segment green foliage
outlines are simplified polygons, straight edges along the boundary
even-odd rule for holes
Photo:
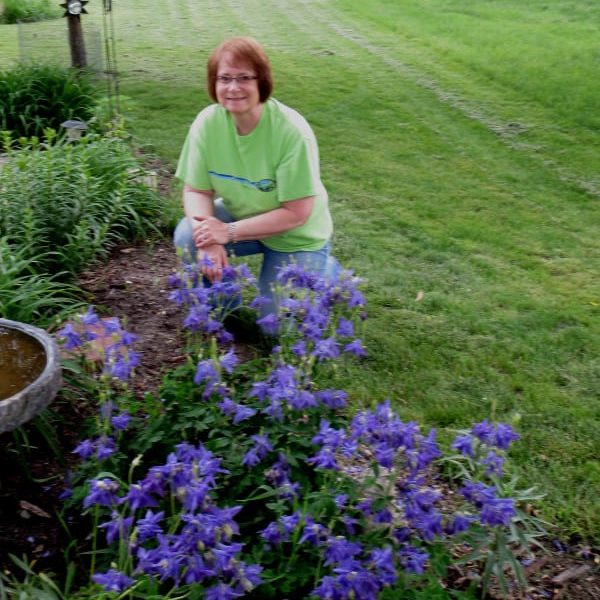
[[[4,4],[4,9],[0,12],[0,23],[13,24],[19,22],[33,22],[56,18],[61,16],[62,12],[57,2],[53,0],[4,0],[0,5],[0,10]]]
[[[56,583],[56,579],[52,573],[40,573],[33,568],[33,564],[28,563],[25,558],[21,559],[15,556],[10,556],[14,564],[12,571],[6,570],[0,573],[0,600],[10,600],[14,599],[25,600],[68,600],[73,597],[69,592],[75,577],[75,568],[73,564],[69,564],[64,581],[64,585],[60,586]]]
[[[97,89],[89,77],[84,73],[49,64],[22,65],[0,72],[0,130],[9,131],[13,140],[23,137],[37,136],[41,138],[48,127],[60,132],[62,122],[71,119],[78,119],[86,121],[93,116],[98,94]]]
[[[9,243],[7,236],[1,236],[0,241],[0,317],[27,323],[34,322],[42,326],[49,323],[52,315],[56,315],[67,308],[74,309],[81,305],[76,288],[70,285],[57,281],[56,278],[39,271],[38,259],[32,255],[30,244],[26,243],[21,246],[16,246]]]
[[[77,144],[54,140],[52,132],[47,132],[50,136],[47,143],[41,144],[31,139],[27,148],[8,152],[8,161],[0,171],[1,200],[3,209],[0,215],[0,234],[21,259],[29,261],[30,269],[40,274],[48,273],[65,278],[65,274],[72,276],[96,258],[103,255],[113,246],[122,241],[145,237],[159,219],[161,206],[158,194],[145,186],[139,180],[141,170],[128,145],[118,138],[88,135]]]

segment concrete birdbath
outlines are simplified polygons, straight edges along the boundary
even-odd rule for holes
[[[60,361],[58,347],[52,338],[45,331],[27,324],[0,318],[0,433],[14,429],[32,418],[50,404],[62,384]]]

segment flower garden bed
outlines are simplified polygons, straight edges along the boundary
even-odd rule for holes
[[[145,357],[139,375],[143,383],[136,388],[138,394],[155,386],[166,368],[170,369],[185,360],[184,338],[176,324],[183,316],[164,302],[166,291],[165,277],[173,269],[174,263],[167,243],[153,247],[123,248],[115,253],[107,265],[95,272],[89,272],[84,276],[88,289],[94,290],[94,302],[116,314],[126,317],[128,328],[140,335],[139,345]],[[521,556],[529,576],[529,589],[525,597],[534,598],[554,597],[594,598],[597,581],[593,566],[593,553],[581,547],[572,553],[565,552],[566,548],[557,546],[553,553],[543,556],[539,553],[533,553],[527,557]],[[59,504],[51,500],[58,495],[60,486],[53,484],[43,492],[44,486],[39,486],[38,494],[30,486],[25,502],[18,505],[22,525],[21,550],[38,559],[40,565],[57,571],[62,552],[68,547],[69,540],[60,534],[52,514]],[[461,566],[451,566],[444,576],[426,585],[437,585],[439,595],[443,594],[445,585],[464,590],[480,577],[476,562]],[[121,585],[106,563],[97,581],[109,587]],[[71,451],[76,441],[73,431],[76,427],[76,420],[84,418],[85,414],[80,414],[65,425],[72,433],[65,438],[65,451]],[[425,584],[417,578],[413,588],[427,598]],[[264,584],[256,589],[249,597],[268,597]],[[221,588],[214,588],[226,598],[230,587],[221,579]],[[322,597],[335,597],[334,592],[315,586]],[[280,526],[272,527],[272,534],[284,535],[287,528]],[[250,574],[256,584],[262,576],[258,568]],[[264,546],[264,540],[256,536],[254,541],[256,548]],[[323,467],[332,454],[327,452],[321,456]],[[54,537],[48,533],[52,522],[55,528]],[[332,432],[325,427],[321,434],[326,437]],[[287,592],[289,598],[306,596]],[[250,550],[246,542],[246,550],[255,556],[255,550]],[[489,594],[499,597],[491,586]],[[146,509],[142,507],[139,511],[138,520]],[[84,412],[89,417],[93,411],[89,408]],[[22,518],[29,508],[29,519]],[[327,579],[325,584],[333,586],[332,580]],[[378,558],[385,563],[386,558],[383,554]],[[377,579],[386,574],[377,572]],[[386,598],[384,589],[378,593]],[[106,597],[118,597],[115,592]],[[231,521],[230,526],[235,530],[235,523]],[[35,508],[41,509],[41,513],[36,514]],[[307,439],[314,434],[306,432]],[[60,471],[54,466],[52,472]],[[322,541],[325,550],[325,536]],[[48,559],[54,554],[54,561]],[[372,597],[365,592],[365,598]],[[287,523],[282,513],[283,523]]]

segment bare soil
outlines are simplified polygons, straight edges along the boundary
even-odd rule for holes
[[[60,420],[56,424],[57,442],[67,458],[67,464],[62,465],[50,451],[40,431],[30,424],[23,428],[26,437],[8,433],[0,436],[0,568],[13,570],[8,553],[35,559],[36,569],[60,572],[64,567],[64,554],[69,541],[56,516],[60,508],[63,476],[73,458],[70,453],[76,442],[81,423],[89,411],[70,398],[56,400],[53,409]],[[182,316],[178,308],[168,301],[167,276],[176,269],[176,257],[169,240],[159,240],[139,245],[116,248],[106,263],[97,265],[81,275],[80,283],[99,312],[122,318],[126,328],[138,335],[137,349],[143,353],[143,360],[135,379],[135,391],[139,394],[156,390],[164,373],[184,360],[184,342],[180,325]],[[547,599],[600,600],[600,549],[566,541],[548,540],[548,553],[538,553],[527,566],[529,588],[524,595],[516,594],[512,597],[530,600]],[[472,568],[464,567],[451,571],[451,587],[467,586],[474,573]],[[28,456],[25,463],[19,462],[18,456]],[[28,452],[24,452],[24,445],[30,445]],[[493,593],[490,597],[501,597]]]

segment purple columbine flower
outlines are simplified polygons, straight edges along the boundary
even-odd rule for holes
[[[157,506],[157,502],[149,492],[141,484],[137,483],[138,484],[131,484],[127,493],[121,500],[122,503],[127,502],[131,510],[134,511],[140,508]]]
[[[67,323],[62,329],[57,332],[57,336],[65,340],[64,348],[67,350],[71,350],[83,346],[83,340],[80,335],[80,334],[76,332],[71,323]]]
[[[279,325],[277,315],[273,313],[271,313],[257,320],[257,323],[261,328],[264,332],[270,335],[276,335],[279,329]]]
[[[463,435],[457,436],[453,443],[452,442],[451,448],[458,450],[462,454],[470,457],[474,457],[473,439],[470,434]]]
[[[119,489],[119,484],[113,480],[108,478],[90,480],[90,490],[83,502],[84,509],[93,505],[108,506],[112,506],[116,505],[119,499],[116,495]]]
[[[483,460],[482,464],[486,466],[485,475],[489,477],[490,476],[494,475],[501,479],[503,473],[504,457],[491,450]]]
[[[502,423],[498,423],[496,427],[494,434],[494,442],[497,447],[504,450],[507,450],[512,442],[521,438],[513,429],[510,425]]]
[[[510,498],[494,498],[485,502],[481,509],[480,520],[482,524],[491,526],[502,525],[508,525],[516,514],[514,504],[514,500]]]
[[[112,519],[98,526],[106,530],[106,538],[108,545],[118,539],[125,539],[128,535],[134,520],[134,517],[122,517],[114,510],[111,515]]]
[[[96,449],[94,444],[91,439],[86,439],[79,443],[72,452],[78,455],[82,460],[86,460],[90,458],[94,454]]]
[[[115,442],[113,438],[108,436],[101,436],[96,442],[96,456],[98,460],[103,460],[113,455],[116,451],[116,446]]]
[[[115,592],[120,593],[129,587],[134,583],[133,579],[114,569],[111,569],[105,573],[96,573],[92,576],[92,580],[103,587],[106,592]]]
[[[353,322],[344,318],[340,318],[338,322],[338,326],[336,332],[337,336],[344,337],[351,338],[354,334]]]
[[[365,357],[367,354],[364,348],[360,339],[356,339],[348,344],[344,346],[344,351],[348,353],[352,354],[358,357]]]
[[[325,559],[324,565],[328,565],[339,564],[361,553],[363,547],[357,543],[348,541],[344,536],[334,536],[336,537],[331,537],[326,540]]]
[[[225,355],[221,356],[220,361],[219,360],[221,366],[227,373],[231,374],[238,362],[238,359],[233,349],[230,349]]]
[[[243,596],[243,593],[237,592],[227,584],[221,582],[207,590],[205,596],[204,595],[205,600],[231,600]]]
[[[90,305],[87,310],[84,314],[80,316],[81,323],[87,326],[100,324],[100,320],[97,314],[95,313],[93,305]]]
[[[147,510],[145,516],[137,521],[136,525],[138,532],[139,540],[144,541],[150,539],[156,538],[163,533],[160,523],[164,517],[164,510],[154,514],[151,510]]]
[[[407,544],[399,552],[400,563],[406,571],[418,574],[422,574],[424,572],[427,560],[429,557],[427,553],[421,550]]]
[[[481,440],[483,443],[493,444],[494,440],[494,426],[485,419],[479,423],[475,424],[471,429],[471,433]]]
[[[261,531],[260,536],[268,543],[273,546],[278,544],[284,540],[282,533],[279,528],[277,522],[271,522],[268,526]],[[286,535],[285,540],[287,540],[289,536]]]
[[[235,413],[233,419],[233,424],[237,425],[242,421],[247,419],[255,415],[257,411],[251,408],[240,404],[236,404]]]
[[[132,417],[126,410],[121,413],[116,415],[111,418],[111,422],[115,430],[120,431],[125,430],[128,426],[130,422]]]
[[[374,548],[370,555],[370,561],[375,568],[379,579],[384,585],[391,585],[396,581],[397,575],[394,560],[394,555],[391,547],[387,546],[385,548]]]

